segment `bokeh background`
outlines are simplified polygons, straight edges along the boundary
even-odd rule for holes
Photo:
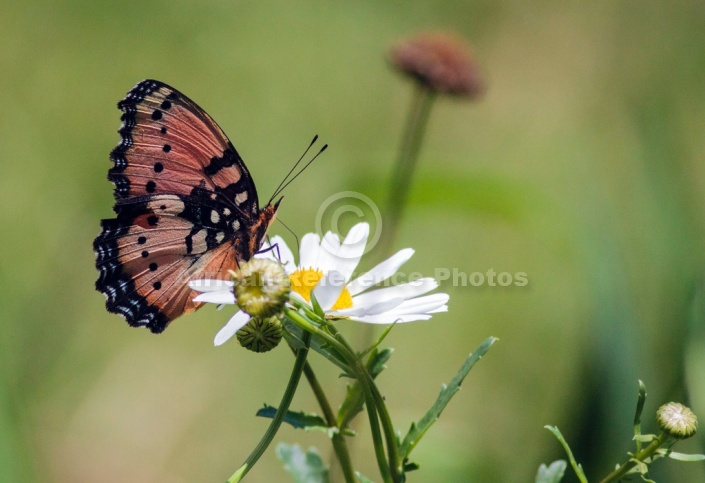
[[[560,445],[542,426],[559,425],[592,479],[603,476],[633,448],[629,438],[639,378],[648,386],[644,431],[656,431],[652,416],[660,404],[679,399],[705,418],[705,249],[705,9],[701,1],[601,0],[590,2],[453,1],[323,2],[143,1],[97,2],[35,0],[2,3],[0,25],[0,328],[0,481],[94,482],[223,481],[240,464],[264,432],[268,421],[253,417],[263,402],[277,404],[294,360],[284,346],[267,355],[249,353],[233,343],[214,349],[211,339],[230,314],[210,307],[178,320],[161,336],[128,327],[118,316],[105,312],[103,296],[92,288],[97,275],[91,244],[102,218],[111,217],[112,186],[106,179],[109,152],[118,141],[119,113],[115,105],[135,83],[148,77],[172,84],[202,105],[228,133],[251,170],[265,201],[316,132],[331,148],[288,189],[279,216],[297,235],[312,231],[320,204],[340,191],[356,190],[382,206],[413,87],[388,67],[387,52],[395,41],[425,30],[449,30],[472,42],[488,87],[484,98],[472,103],[442,98],[435,105],[396,248],[413,247],[417,253],[404,269],[434,275],[438,269],[527,273],[527,287],[456,286],[448,279],[441,288],[451,294],[450,311],[427,322],[396,327],[385,342],[397,350],[379,381],[400,432],[421,416],[466,357],[488,335],[500,338],[413,454],[422,467],[409,481],[532,481],[538,465],[564,457]],[[660,481],[704,481],[704,464],[660,461],[653,475]],[[271,448],[249,476],[249,481],[288,481]],[[330,446],[322,434],[308,434],[286,427],[277,440],[317,446],[327,458]],[[378,476],[363,423],[353,457],[367,476]],[[338,404],[345,382],[315,354],[311,359]],[[302,385],[293,407],[316,410],[307,387]],[[703,451],[702,436],[678,447],[682,451]],[[359,325],[341,325],[351,339],[361,338]],[[271,230],[293,240],[280,224]]]

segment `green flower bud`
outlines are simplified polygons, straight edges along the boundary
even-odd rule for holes
[[[657,421],[661,429],[670,436],[677,439],[685,439],[694,435],[697,429],[697,417],[689,408],[679,403],[671,402],[660,407],[657,412]]]
[[[267,317],[277,314],[281,311],[290,291],[290,280],[280,263],[271,260],[261,259],[252,259],[248,262],[241,263],[240,268],[237,272],[232,272],[234,284],[234,292],[237,304],[245,312],[254,317]]]
[[[282,337],[282,324],[278,317],[259,318],[253,318],[243,327],[237,331],[236,336],[241,345],[247,349],[256,352],[268,352],[279,344]]]

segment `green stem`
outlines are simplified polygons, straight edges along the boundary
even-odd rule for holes
[[[292,401],[305,366],[307,356],[311,338],[311,333],[304,333],[303,337],[304,347],[299,349],[296,353],[295,363],[286,389],[276,413],[263,437],[257,446],[243,464],[227,481],[227,483],[234,483],[239,482],[258,460],[269,446],[282,423]]]
[[[627,474],[632,468],[636,466],[638,462],[642,462],[648,458],[654,455],[657,450],[670,438],[665,433],[661,433],[658,437],[651,442],[647,447],[637,453],[626,462],[605,477],[601,482],[602,483],[617,482]]]
[[[401,481],[391,476],[397,471],[391,470],[386,458],[383,439],[381,435],[377,413],[377,405],[371,388],[369,375],[359,361],[355,354],[349,350],[346,344],[341,343],[338,337],[334,337],[308,321],[295,310],[285,307],[284,312],[286,317],[305,331],[319,338],[329,345],[335,348],[345,359],[351,371],[360,384],[366,403],[374,449],[380,473],[384,481],[388,483]]]
[[[401,481],[403,473],[402,462],[398,449],[397,438],[392,422],[383,397],[375,383],[366,371],[365,372],[369,379],[370,387],[377,409],[387,443],[387,452],[392,474],[394,481]]]
[[[345,438],[341,432],[342,428],[338,426],[336,417],[318,380],[309,363],[307,361],[304,367],[304,374],[307,379],[323,413],[326,423],[330,427],[338,427],[338,432],[333,435],[332,440],[333,447],[345,479],[346,483],[353,483],[355,480],[355,475],[347,445]]]
[[[363,390],[363,394],[367,395],[364,385],[365,383],[371,399],[366,398],[366,402],[368,409],[374,407],[377,413],[382,426],[387,444],[387,455],[393,481],[401,481],[403,472],[399,455],[396,434],[383,397],[366,367],[356,355],[354,368],[356,372],[356,378],[360,383]],[[337,329],[336,327],[330,326],[329,328],[337,340],[349,350],[351,354],[355,354],[353,350]]]
[[[387,256],[391,252],[407,200],[418,157],[430,114],[431,107],[436,96],[429,88],[421,84],[417,84],[417,88],[405,126],[397,160],[393,172],[382,233],[382,238],[380,242],[380,256]]]

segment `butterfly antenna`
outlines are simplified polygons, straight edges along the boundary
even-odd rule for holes
[[[300,246],[299,239],[295,232],[286,225],[281,219],[277,218],[276,222],[277,221],[283,225],[287,231],[289,231],[296,241],[297,248],[297,252],[300,252]]]
[[[316,160],[318,156],[324,152],[327,148],[329,144],[325,144],[312,159],[305,164],[303,168],[302,168],[286,182],[282,187],[281,183],[280,186],[275,192],[270,200],[275,198],[280,193],[292,182],[302,173],[306,170],[311,163]],[[297,161],[297,165],[299,164]]]
[[[282,189],[282,185],[284,185],[288,178],[296,168],[301,162],[318,138],[317,133],[313,138],[309,145],[304,152],[286,175],[282,180],[280,184],[275,190],[274,194],[272,196],[269,201],[270,203]]]

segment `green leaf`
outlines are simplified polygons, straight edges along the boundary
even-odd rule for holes
[[[354,417],[362,411],[364,404],[364,397],[359,384],[356,382],[347,386],[346,398],[341,405],[337,417],[338,427],[345,428]],[[386,367],[386,363],[391,356],[393,349],[389,348],[379,350],[375,348],[371,353],[366,364],[367,369],[374,380],[382,371]]]
[[[545,426],[545,428],[552,432],[562,445],[568,456],[572,467],[578,478],[582,483],[587,483],[587,479],[585,475],[581,465],[577,463],[568,444],[558,428],[553,426]]]
[[[643,435],[639,434],[641,435],[636,435],[633,437],[633,441],[634,440],[641,443],[649,443],[656,439],[656,435],[652,434],[647,434]]]
[[[637,405],[635,413],[634,422],[634,432],[636,443],[636,452],[638,453],[641,449],[641,444],[642,440],[638,438],[641,434],[641,430],[640,426],[641,418],[646,397],[646,390],[645,385],[643,381],[639,380],[639,389]]]
[[[545,464],[541,464],[537,472],[535,483],[559,483],[563,478],[568,463],[564,460],[556,460],[547,467]]]
[[[383,341],[392,329],[396,326],[397,322],[394,322],[386,327],[383,332],[380,336],[371,346],[361,353],[360,358],[364,357],[366,354],[371,352],[379,346]]]
[[[360,385],[357,382],[347,385],[346,392],[346,396],[338,411],[337,420],[338,426],[344,429],[354,417],[362,411],[364,404],[364,399]]]
[[[355,474],[359,482],[360,483],[374,483],[373,480],[370,479],[366,477],[359,472],[355,472]]]
[[[465,361],[459,371],[451,380],[448,385],[443,385],[440,393],[434,404],[418,422],[412,423],[410,428],[400,447],[400,451],[403,458],[407,457],[429,428],[436,422],[440,415],[451,399],[459,390],[462,382],[474,365],[489,349],[497,339],[494,337],[490,337],[483,341],[480,345]]]
[[[313,291],[311,291],[310,296],[310,300],[315,313],[320,317],[324,319],[325,318],[325,314],[317,300]]]
[[[287,423],[298,429],[303,428],[309,429],[312,428],[323,428],[323,430],[328,431],[328,426],[323,418],[315,414],[291,411],[287,411],[285,416],[283,422]],[[265,404],[263,408],[259,409],[256,414],[257,417],[273,418],[278,408]]]
[[[390,358],[394,350],[393,348],[385,348],[387,349],[377,350],[378,349],[373,350],[366,364],[368,371],[371,375],[373,379],[377,377],[386,367],[386,363]]]
[[[319,454],[315,448],[310,448],[305,454],[299,445],[293,444],[279,443],[276,448],[276,452],[278,459],[284,463],[284,468],[293,478],[296,483],[329,483],[329,470],[324,464]]]
[[[675,452],[669,452],[668,457],[679,461],[690,462],[694,462],[701,461],[705,460],[705,455],[699,454],[687,454]]]

